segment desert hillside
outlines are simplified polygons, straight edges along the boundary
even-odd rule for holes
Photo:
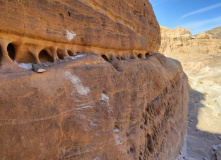
[[[211,34],[214,38],[219,39],[221,39],[221,26],[220,26],[218,27],[217,27],[205,32],[206,33]]]
[[[192,36],[192,35],[188,29],[180,28],[182,27],[177,27],[174,29],[170,29],[166,27],[162,26],[161,27],[161,38],[162,38],[161,42],[161,46],[159,52],[171,55],[171,54],[178,55],[180,56],[185,54],[186,55],[191,54],[191,56],[204,55],[206,54],[211,55],[216,55],[221,54],[221,40],[213,38],[210,34],[204,33],[199,34],[195,36]]]
[[[184,148],[183,152],[179,159],[183,159],[184,156],[187,159],[199,160],[204,159],[214,159],[213,146],[221,143],[220,137],[221,131],[221,40],[213,38],[210,34],[206,33],[202,33],[193,37],[189,30],[184,28],[178,27],[174,29],[170,29],[166,27],[161,26],[161,32],[162,38],[160,52],[165,54],[166,56],[171,57],[180,61],[186,74],[188,75],[189,79],[189,83],[192,89],[190,93],[189,102],[188,125],[186,137],[186,144]]]

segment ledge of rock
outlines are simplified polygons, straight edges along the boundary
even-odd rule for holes
[[[188,81],[179,62],[165,57],[160,54],[155,54],[145,59],[131,60],[115,60],[110,63],[105,61],[95,54],[87,54],[89,55],[65,62],[58,63],[54,66],[48,68],[47,72],[40,74],[23,69],[21,72],[13,71],[1,70],[0,91],[0,137],[1,159],[8,159],[107,159],[157,159],[161,160],[170,159],[178,154],[182,147],[186,127],[187,109],[188,87]]]
[[[145,57],[145,54],[150,54],[159,50],[160,44],[160,29],[151,5],[149,1],[143,0],[138,1],[130,0],[75,0],[71,1],[61,0],[54,1],[48,0],[37,0],[33,1],[25,0],[17,1],[14,0],[10,1],[2,1],[0,7],[0,19],[1,23],[0,28],[0,43],[4,57],[6,54],[7,49],[14,51],[14,55],[10,57],[17,62],[22,63],[40,63],[46,60],[51,61],[56,61],[57,58],[64,59],[74,54],[83,52],[90,53],[97,53],[101,55],[104,55],[109,59],[119,58],[117,59],[132,58],[135,56]]]

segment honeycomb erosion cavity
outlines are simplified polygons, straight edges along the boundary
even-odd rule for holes
[[[186,128],[188,89],[188,80],[182,69],[181,64],[177,61],[166,57],[159,53],[154,53],[160,48],[160,33],[159,26],[150,3],[146,0],[35,0],[31,1],[25,0],[0,0],[0,123],[0,155],[1,159],[17,160],[21,159],[34,160],[52,160],[56,159],[67,160],[169,160],[177,156],[182,147]],[[46,72],[40,74],[18,67],[16,63],[36,63],[43,65],[50,62]]]

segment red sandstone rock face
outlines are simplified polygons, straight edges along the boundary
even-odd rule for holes
[[[50,159],[59,159],[64,160],[68,159],[121,160],[135,159],[152,160],[156,159],[163,160],[170,159],[177,155],[182,147],[186,124],[188,88],[187,78],[178,62],[167,58],[160,54],[152,53],[159,49],[160,39],[159,27],[149,1],[143,0],[138,1],[134,0],[78,0],[66,1],[38,0],[34,1],[20,0],[11,0],[7,1],[0,1],[0,77],[0,151],[1,159],[10,159],[14,160],[33,159],[41,160]],[[17,67],[16,63],[37,63],[50,66],[45,73],[39,74]],[[67,59],[62,61],[56,61],[59,59]],[[38,69],[41,65],[35,65]]]
[[[132,0],[71,0],[73,1],[59,0],[55,1],[49,0],[37,0],[33,1],[23,0],[9,0],[11,1],[2,0],[0,7],[0,19],[1,23],[0,28],[0,42],[4,58],[7,60],[7,47],[10,42],[14,46],[15,54],[12,58],[18,62],[29,63],[27,62],[39,63],[43,62],[47,58],[48,61],[54,61],[59,58],[64,59],[79,52],[92,53],[97,53],[101,55],[105,55],[108,59],[120,58],[129,58],[137,56],[145,57],[146,53],[150,54],[157,51],[160,45],[160,31],[158,23],[153,12],[152,7],[149,1],[143,0],[138,1]]]
[[[87,54],[89,55],[65,62],[60,62],[47,69],[47,73],[37,74],[28,70],[21,69],[21,71],[15,70],[8,71],[4,69],[0,70],[1,73],[0,88],[0,151],[1,159],[39,159],[72,159],[76,160],[83,159],[108,159],[112,160],[117,159],[122,160],[135,159],[152,160],[156,159],[163,160],[170,159],[177,155],[182,147],[186,126],[188,89],[187,78],[183,72],[179,62],[169,59],[160,54],[155,54],[144,59],[132,60],[115,60],[108,63],[95,54]]]

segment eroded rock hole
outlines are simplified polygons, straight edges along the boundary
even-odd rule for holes
[[[124,54],[121,56],[121,60],[126,60],[127,58]]]
[[[15,49],[13,44],[11,43],[9,43],[7,47],[7,51],[10,58],[13,60],[15,59]]]
[[[105,61],[109,62],[109,60],[106,55],[102,55],[102,57]]]
[[[116,56],[116,59],[121,60],[120,56]]]
[[[70,18],[71,14],[68,10],[68,15]]]
[[[58,58],[61,60],[65,59],[64,58],[61,54],[58,54]]]
[[[57,50],[57,55],[59,59],[64,59],[64,55],[62,50],[60,49]]]
[[[74,56],[75,55],[73,51],[69,50],[67,50],[68,55],[70,56]]]
[[[39,54],[39,59],[42,63],[49,62],[53,62],[53,60],[54,62],[53,57],[50,56],[46,50],[42,50]]]
[[[144,123],[146,126],[148,124],[147,119],[146,117]]]
[[[142,58],[142,54],[138,54],[138,58]]]
[[[146,53],[145,56],[147,58],[151,55],[148,53]]]
[[[117,122],[115,122],[114,125],[114,131],[118,132],[119,130],[120,132],[120,129],[118,125],[117,126]]]
[[[150,153],[153,153],[154,149],[153,148],[153,143],[150,135],[148,133],[146,137],[147,139],[147,147]]]
[[[146,111],[149,113],[151,109],[152,105],[148,104],[147,103]]]
[[[59,16],[61,20],[64,20],[64,15],[62,13],[58,13]]]
[[[132,148],[130,148],[130,153],[134,154],[135,152],[135,148],[130,147]]]

